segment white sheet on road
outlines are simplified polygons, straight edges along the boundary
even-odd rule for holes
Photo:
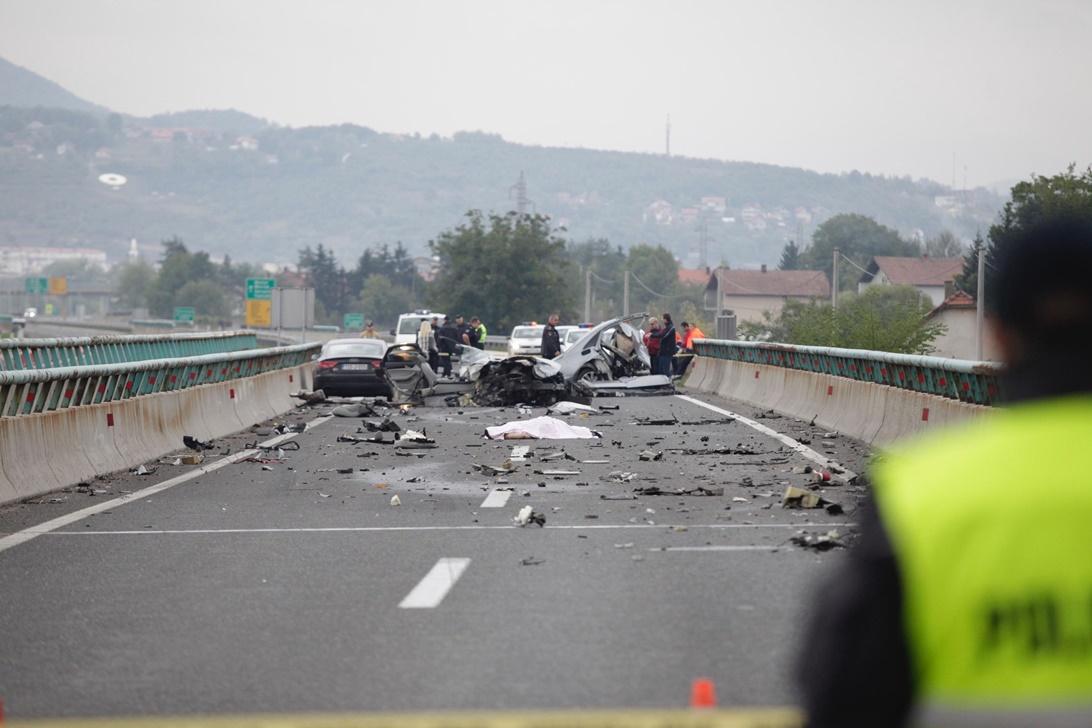
[[[585,412],[599,414],[598,408],[570,401],[559,401],[552,405],[547,410],[547,414],[570,414],[574,412]]]
[[[489,438],[494,440],[505,439],[591,439],[599,436],[587,427],[570,425],[562,420],[546,416],[542,416],[533,419],[509,422],[501,425],[486,428],[486,433]]]

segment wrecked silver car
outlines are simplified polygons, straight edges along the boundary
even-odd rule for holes
[[[639,313],[605,321],[592,328],[566,351],[552,361],[559,364],[565,379],[582,381],[597,393],[657,394],[674,392],[674,387],[670,377],[650,374],[651,366],[649,354],[643,342],[643,331],[636,325],[647,317],[648,313]]]

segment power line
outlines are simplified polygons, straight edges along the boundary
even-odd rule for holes
[[[631,271],[630,274],[631,278],[637,282],[643,288],[649,293],[656,297],[667,299],[673,299],[684,298],[686,294],[680,295],[668,295],[657,292],[653,290]]]

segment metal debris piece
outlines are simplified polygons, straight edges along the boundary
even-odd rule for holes
[[[290,396],[302,400],[304,404],[310,405],[319,404],[325,401],[326,397],[324,392],[322,389],[309,392],[301,390],[291,394]]]
[[[623,471],[612,471],[604,476],[600,476],[600,480],[613,483],[628,483],[636,478],[636,473]]]
[[[789,539],[791,543],[799,547],[821,552],[828,551],[835,548],[843,548],[846,546],[837,530],[832,530],[822,534],[812,534],[802,531]]]
[[[401,506],[401,501],[399,495],[396,494],[391,497],[390,502],[390,506]]]
[[[520,562],[522,566],[536,566],[545,563],[545,559],[536,559],[534,556],[523,558]]]
[[[643,450],[639,455],[639,460],[644,461],[661,461],[663,457],[663,451],[654,452],[650,450]]]
[[[825,509],[830,515],[838,515],[843,513],[843,509],[839,504],[826,500],[816,493],[792,486],[788,486],[783,496],[782,507],[786,508]]]

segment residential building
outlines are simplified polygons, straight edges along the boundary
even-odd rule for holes
[[[962,291],[956,291],[930,312],[925,318],[931,323],[941,323],[946,327],[946,331],[934,341],[932,355],[941,357],[970,360],[976,360],[977,348],[976,336],[977,328],[977,303],[975,298]],[[988,328],[984,331],[982,359],[988,361],[1001,361],[1001,354],[998,344]]]
[[[961,257],[945,258],[876,256],[870,262],[865,273],[858,279],[858,292],[874,285],[907,285],[915,287],[930,298],[934,306],[939,306],[945,299],[946,284],[952,281],[961,273],[964,261]]]
[[[91,264],[107,268],[107,253],[100,249],[81,248],[2,246],[0,250],[0,274],[15,275],[37,274],[54,262],[86,260]]]
[[[824,272],[812,270],[770,270],[764,265],[758,270],[731,269],[720,267],[713,271],[706,282],[705,309],[712,311],[732,310],[735,314],[738,323],[763,321],[766,311],[776,316],[788,300],[809,301],[815,299],[830,299],[830,284]]]
[[[706,285],[712,272],[709,267],[697,268],[689,268],[679,267],[677,273],[677,279],[680,284],[689,286]]]

